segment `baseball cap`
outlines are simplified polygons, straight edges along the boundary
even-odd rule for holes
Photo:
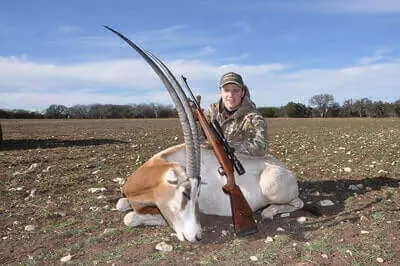
[[[233,83],[238,85],[239,86],[243,88],[244,86],[242,78],[239,74],[233,72],[230,72],[223,74],[220,80],[220,87],[221,87],[229,83]]]

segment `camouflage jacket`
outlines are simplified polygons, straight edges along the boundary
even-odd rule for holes
[[[204,111],[206,118],[210,121],[217,119],[230,146],[234,148],[236,152],[242,153],[254,156],[264,156],[266,153],[268,143],[266,139],[267,132],[267,128],[265,120],[256,108],[255,104],[250,100],[249,93],[246,87],[246,94],[239,109],[229,116],[224,107],[221,99],[216,103],[210,105],[207,110]]]

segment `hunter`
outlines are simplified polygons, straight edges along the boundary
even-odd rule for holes
[[[267,151],[268,143],[266,139],[267,133],[267,128],[265,120],[251,99],[249,91],[242,78],[239,74],[232,72],[228,72],[221,76],[220,80],[219,91],[220,99],[215,103],[211,104],[205,112],[206,118],[210,121],[217,120],[221,126],[224,134],[230,145],[236,152],[246,154],[253,156],[265,156]]]

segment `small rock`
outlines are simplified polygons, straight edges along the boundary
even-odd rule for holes
[[[343,168],[344,172],[350,173],[352,170],[350,167],[345,167]]]
[[[306,221],[306,217],[302,216],[303,217],[298,217],[297,220],[297,222],[301,224],[305,222]]]
[[[117,178],[116,178],[112,180],[120,185],[123,185],[125,183],[125,179],[123,178],[119,178],[121,177]]]
[[[280,216],[283,218],[291,216],[290,215],[290,213],[282,213]]]
[[[308,231],[307,231],[303,233],[304,237],[304,239],[310,239],[312,236],[312,232]]]
[[[349,250],[344,251],[351,256],[352,256],[352,252],[353,251]]]
[[[163,242],[158,243],[155,248],[157,250],[164,252],[170,252],[174,249],[173,248],[171,245],[167,244],[163,241]]]
[[[30,192],[30,197],[35,197],[36,196],[36,192],[37,190],[36,189],[32,189]]]
[[[99,209],[100,208],[96,206],[93,206],[89,207],[89,210],[92,211],[98,211]]]
[[[363,234],[369,234],[369,231],[363,230],[362,229],[360,233]]]
[[[66,217],[67,214],[66,211],[59,211],[55,212],[55,214],[61,216],[62,217]]]
[[[106,191],[106,188],[102,187],[100,188],[90,188],[87,190],[91,193],[95,193],[102,192]]]
[[[389,172],[387,171],[381,169],[381,170],[378,171],[378,175],[379,173],[382,177],[383,176],[385,175]]]
[[[336,205],[330,200],[321,200],[319,203],[322,207],[331,206]]]
[[[268,236],[264,242],[266,243],[271,242],[273,242],[273,238],[269,236]]]
[[[38,163],[33,163],[26,171],[25,173],[31,172],[35,170],[38,166]]]
[[[353,185],[349,185],[348,190],[352,190],[355,191],[360,189],[355,185],[351,184]]]
[[[51,166],[46,167],[48,168],[42,170],[43,173],[49,172],[49,171],[51,168]]]
[[[26,225],[25,227],[25,231],[31,231],[35,230],[35,225]]]
[[[258,261],[258,258],[255,256],[251,256],[250,259],[252,261]]]
[[[377,258],[377,260],[376,258],[377,262],[382,263],[385,261],[381,258]]]
[[[71,261],[72,257],[70,254],[66,256],[65,256],[60,259],[60,261],[64,263],[67,262]]]
[[[104,235],[110,233],[114,232],[115,230],[116,232],[116,228],[106,228],[103,232]]]
[[[315,196],[320,196],[320,192],[318,191],[315,192],[310,195]]]

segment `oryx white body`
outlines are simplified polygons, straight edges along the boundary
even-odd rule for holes
[[[178,185],[188,181],[184,171],[186,159],[184,145],[182,144],[164,150],[154,156],[140,169],[129,178],[124,186],[123,191],[126,197],[119,200],[116,208],[123,211],[133,208],[133,211],[127,214],[124,220],[125,224],[133,226],[141,224],[153,225],[158,224],[166,224],[163,216],[176,231],[179,239],[193,241],[201,237],[199,221],[191,211],[177,210],[184,199],[181,192],[182,188]],[[303,202],[299,198],[297,181],[293,173],[272,156],[260,157],[255,157],[237,153],[236,155],[246,170],[246,174],[239,176],[235,174],[235,180],[254,212],[269,205],[262,213],[263,218],[271,218],[278,213],[291,212],[303,207]],[[222,191],[222,186],[226,184],[226,178],[218,173],[219,164],[211,149],[201,148],[201,175],[200,192],[197,198],[199,207],[201,213],[225,216],[231,216],[231,209],[229,196]],[[139,210],[144,206],[150,206],[157,207],[160,212],[153,210],[149,212]],[[183,220],[184,225],[175,225],[174,218]],[[151,164],[152,168],[146,168],[146,164]],[[141,182],[150,184],[143,187]],[[196,211],[195,202],[191,207]],[[175,206],[175,210],[171,212],[171,206]],[[159,164],[159,171],[154,171]]]
[[[289,212],[302,207],[298,198],[298,190],[297,181],[292,172],[285,168],[283,164],[271,156],[263,157],[255,157],[242,154],[236,154],[238,158],[244,166],[246,173],[240,176],[235,173],[235,181],[242,191],[253,211],[255,211],[270,204],[279,205],[280,212]],[[219,164],[214,155],[212,150],[208,149],[201,149],[201,182],[199,200],[199,205],[201,213],[225,216],[231,216],[231,208],[229,196],[222,191],[222,186],[226,184],[226,178],[218,173]],[[185,162],[185,156],[184,149],[177,149],[174,153],[165,154],[164,158],[169,161],[179,162],[183,167]],[[271,212],[264,212],[264,215],[270,218],[277,213],[270,208]]]

